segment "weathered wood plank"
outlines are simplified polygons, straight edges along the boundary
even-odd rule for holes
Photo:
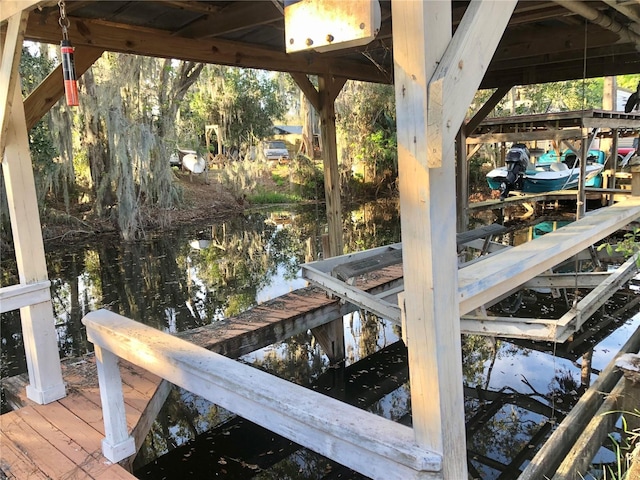
[[[0,288],[0,312],[3,313],[21,308],[26,306],[44,302],[50,300],[50,281],[46,280],[35,283],[13,285]]]
[[[43,472],[39,468],[32,460],[3,433],[0,433],[0,445],[3,445],[0,449],[0,470],[10,479],[49,480],[49,477]]]
[[[130,479],[131,475],[117,464],[110,464],[101,459],[102,455],[100,448],[99,433],[81,422],[75,422],[75,428],[58,420],[58,425],[52,425],[49,411],[46,418],[42,415],[41,408],[27,407],[18,412],[20,418],[64,456],[70,459],[77,467],[66,475],[70,477],[86,477],[95,478],[100,475],[109,474],[110,478],[116,479],[123,478]],[[98,436],[98,441],[94,438],[92,444],[93,450],[88,451],[82,446],[76,442],[76,437],[83,434],[83,430],[88,430]]]
[[[589,420],[593,417],[602,402],[602,393],[610,392],[621,377],[620,373],[615,365],[617,357],[623,353],[636,352],[640,349],[640,327],[630,337],[613,360],[609,363],[567,416],[557,428],[522,473],[518,480],[538,480],[552,475],[571,448]]]
[[[459,270],[459,294],[461,314],[468,313],[509,290],[542,273],[640,217],[640,198],[632,197],[622,202],[596,211],[589,215],[558,230],[526,243],[504,251],[493,258],[491,262],[474,264]]]
[[[414,446],[411,429],[295,385],[254,368],[213,353],[167,334],[107,311],[101,310],[87,315],[83,319],[90,341],[133,363],[138,364],[180,386],[269,429],[367,475],[379,478],[440,478],[440,456]]]
[[[526,288],[595,288],[612,274],[607,272],[582,272],[577,274],[571,273],[565,273],[545,274],[539,275],[525,282],[522,286]]]
[[[11,112],[12,105],[14,101],[14,91],[17,84],[19,85],[19,73],[18,69],[22,50],[22,44],[28,16],[28,11],[23,10],[17,12],[9,18],[8,26],[4,43],[0,37],[0,46],[2,46],[2,55],[0,59],[0,162],[4,155],[4,151],[7,139],[7,129]]]
[[[564,327],[570,324],[573,331],[577,330],[612,296],[620,289],[622,285],[632,278],[637,272],[636,259],[640,254],[636,254],[630,258],[612,274],[582,299],[578,303],[578,304],[558,320],[558,327]]]
[[[591,461],[613,428],[620,415],[620,408],[625,390],[625,379],[621,378],[604,401],[575,443],[556,471],[553,480],[582,480],[586,478]]]
[[[76,465],[47,441],[41,441],[41,436],[35,431],[15,412],[0,416],[0,427],[2,431],[21,451],[26,452],[35,464],[50,478],[64,478],[68,475],[73,473],[77,469]]]
[[[70,392],[68,396],[57,401],[62,405],[85,422],[103,435],[104,435],[104,427],[102,419],[102,414],[100,405],[90,401],[85,396],[78,392]]]
[[[329,298],[324,291],[315,286],[294,291],[264,303],[236,317],[232,321],[226,320],[177,334],[178,337],[200,346],[232,358],[238,357],[328,322],[356,310],[354,305]],[[402,268],[390,266],[358,285],[364,290],[373,293],[388,289],[398,283],[402,276]]]

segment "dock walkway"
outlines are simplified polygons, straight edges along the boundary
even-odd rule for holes
[[[0,417],[0,473],[11,479],[135,479],[123,466],[111,463],[102,456],[101,442],[104,437],[104,425],[96,369],[93,355],[84,359],[63,361],[63,377],[67,387],[67,397],[46,405],[39,405],[27,399],[25,393],[27,381],[26,374],[3,380],[8,402],[17,409]],[[246,354],[354,311],[356,307],[328,297],[324,291],[315,287],[300,289],[266,302],[233,318],[178,334],[182,338],[198,345],[233,358]],[[138,449],[149,430],[168,393],[170,385],[153,374],[121,360],[120,367],[128,428],[132,432]],[[361,287],[373,292],[389,288],[402,277],[401,267],[392,267],[372,275]]]

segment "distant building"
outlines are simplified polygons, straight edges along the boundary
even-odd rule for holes
[[[303,127],[301,126],[276,125],[274,125],[274,135],[301,135]]]

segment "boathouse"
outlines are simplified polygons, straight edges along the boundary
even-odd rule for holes
[[[2,51],[0,70],[0,152],[21,284],[0,289],[1,311],[20,309],[28,367],[27,408],[1,417],[2,466],[16,478],[67,476],[72,469],[89,478],[131,478],[122,466],[135,452],[151,418],[143,412],[157,410],[167,381],[179,385],[374,479],[467,479],[460,334],[462,330],[529,338],[545,338],[560,342],[577,330],[604,292],[625,281],[634,270],[631,261],[593,288],[596,300],[583,303],[571,317],[548,321],[477,317],[483,307],[640,218],[640,178],[633,178],[633,194],[557,232],[458,269],[457,233],[464,233],[467,205],[455,195],[465,188],[467,149],[485,116],[514,85],[640,73],[640,4],[617,0],[516,1],[512,0],[416,1],[407,0],[289,1],[95,1],[3,0],[0,4]],[[73,377],[63,373],[59,360],[28,140],[29,129],[64,95],[63,68],[59,67],[23,100],[18,68],[23,40],[60,44],[63,30],[75,49],[75,68],[78,78],[106,51],[289,72],[321,117],[329,259],[306,268],[308,277],[348,302],[317,306],[321,314],[294,319],[286,333],[311,327],[331,359],[341,359],[342,310],[358,303],[402,324],[408,350],[413,427],[405,427],[240,364],[229,358],[252,345],[248,326],[224,347],[202,342],[208,349],[105,311],[92,312],[84,319],[89,339],[94,343],[100,386],[85,387],[101,398],[103,424],[85,416],[87,404],[73,403]],[[348,79],[395,84],[403,244],[355,255],[343,248],[334,101]],[[354,285],[353,278],[372,260],[382,269],[394,269],[379,296],[378,285]],[[523,478],[551,477],[560,463],[553,452],[530,462]],[[621,118],[607,111],[597,120],[610,129],[640,130],[640,111]],[[496,89],[486,106],[465,126],[466,113],[477,89]],[[590,137],[594,116],[582,115],[583,122],[575,126],[581,139]],[[127,382],[135,375],[146,379],[144,392]],[[55,467],[53,459],[66,445],[74,446]],[[639,333],[624,348],[637,354]],[[82,434],[85,423],[105,435]],[[144,405],[132,412],[131,393]],[[565,444],[572,427],[560,428]],[[41,446],[36,437],[48,438]]]

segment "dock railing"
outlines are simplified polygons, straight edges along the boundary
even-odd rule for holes
[[[89,340],[94,343],[105,429],[102,452],[109,461],[118,462],[135,453],[134,441],[127,428],[121,379],[118,364],[119,359],[124,359],[148,371],[301,445],[372,478],[389,479],[442,479],[442,456],[417,446],[411,428],[357,408],[205,349],[163,332],[106,310],[100,310],[90,313],[83,318]]]

